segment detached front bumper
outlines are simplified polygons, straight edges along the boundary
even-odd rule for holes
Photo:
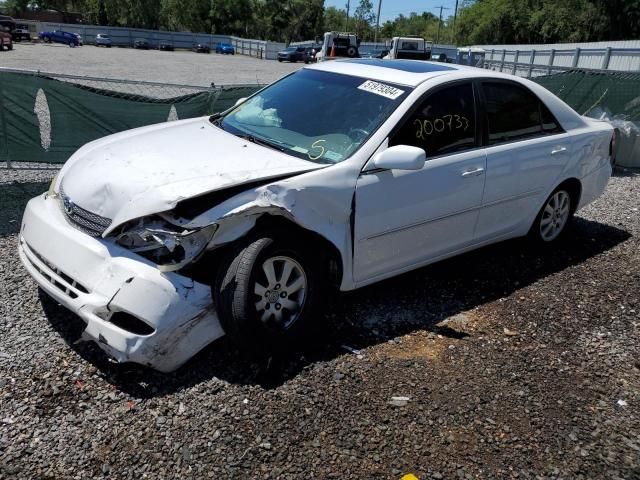
[[[33,199],[28,203],[24,214],[19,241],[19,253],[22,263],[41,288],[63,305],[82,318],[87,324],[83,337],[95,342],[110,356],[120,362],[135,362],[166,372],[176,369],[209,343],[224,335],[214,308],[209,287],[176,273],[162,273],[153,264],[105,239],[92,237],[76,229],[68,223],[59,206],[58,199],[43,195]],[[129,325],[140,325],[140,321],[147,327],[142,335],[139,329]],[[121,320],[133,317],[134,323],[121,322]]]

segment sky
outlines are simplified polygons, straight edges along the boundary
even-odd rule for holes
[[[456,1],[454,0],[382,0],[381,15],[381,23],[387,20],[391,20],[400,14],[408,15],[413,12],[421,13],[425,11],[429,11],[437,16],[439,15],[439,6],[443,6],[449,10],[443,9],[443,19],[453,15]],[[333,6],[338,8],[345,9],[347,0],[325,0],[325,7]],[[357,7],[360,0],[350,0],[350,15]],[[374,12],[377,12],[378,4],[378,0],[371,0],[374,6]]]

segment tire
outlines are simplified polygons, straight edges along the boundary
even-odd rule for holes
[[[352,58],[356,57],[358,53],[358,52],[357,48],[353,46],[349,46],[347,49],[347,57]]]
[[[43,41],[45,42],[43,43],[51,43],[51,39],[48,37],[44,37]]]
[[[13,51],[13,43],[9,43],[7,46],[7,50],[11,51],[12,49]]]
[[[548,245],[553,243],[562,237],[575,212],[576,202],[571,193],[566,187],[560,186],[554,190],[551,194],[545,201],[540,211],[536,217],[528,235],[531,240],[540,245]]]
[[[74,42],[70,42],[69,45],[70,48],[74,48],[78,45]]]
[[[222,265],[213,286],[213,295],[223,329],[242,350],[258,356],[268,354],[304,341],[312,330],[315,323],[313,317],[318,311],[323,294],[325,278],[317,253],[313,254],[299,243],[295,243],[268,233],[249,240],[231,254]]]

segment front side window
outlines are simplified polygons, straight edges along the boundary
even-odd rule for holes
[[[369,80],[364,78],[319,71],[303,69],[266,88],[228,113],[220,120],[214,120],[216,125],[231,133],[258,143],[265,143],[288,154],[318,163],[338,163],[350,157],[380,126],[402,102],[411,91],[411,87]]]
[[[390,140],[390,146],[397,145],[410,145],[424,149],[428,157],[432,157],[470,149],[476,147],[476,134],[474,96],[471,83],[462,83],[441,89],[429,95],[426,100],[421,101],[420,105]]]
[[[482,82],[482,88],[485,102],[486,116],[488,128],[488,144],[492,145],[540,136],[547,134],[558,133],[563,131],[547,107],[531,92],[521,86],[509,83],[499,82]]]

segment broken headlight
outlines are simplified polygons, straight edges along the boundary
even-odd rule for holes
[[[161,270],[166,271],[178,270],[190,262],[198,258],[210,241],[217,229],[217,225],[213,224],[203,228],[193,229],[186,229],[175,225],[158,216],[151,216],[129,222],[122,227],[116,237],[116,241],[119,245],[152,261],[158,265]]]

